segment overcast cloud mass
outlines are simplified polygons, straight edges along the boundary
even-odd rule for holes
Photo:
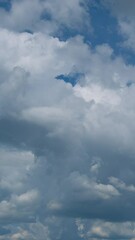
[[[0,240],[95,240],[118,239],[135,240],[135,235],[135,0],[130,0],[0,0]]]

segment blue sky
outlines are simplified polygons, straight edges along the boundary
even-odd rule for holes
[[[6,10],[7,11],[9,11],[11,8],[11,1],[9,0],[1,0],[0,3],[0,7]]]
[[[135,33],[134,0],[9,0],[0,0],[0,149],[0,239],[5,240],[82,240],[104,240],[108,239],[127,240],[135,240],[135,212],[134,208],[135,188],[135,122]]]

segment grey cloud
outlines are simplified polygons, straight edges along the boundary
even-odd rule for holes
[[[111,7],[114,13],[115,13],[116,15],[117,13],[120,18],[122,17],[124,18],[126,14],[127,16],[128,17],[134,17],[134,13],[133,9],[135,5],[135,2],[132,0],[126,1],[128,0],[111,0],[113,1],[109,0],[103,0],[103,4],[104,3],[109,7]]]
[[[43,239],[43,235],[47,240],[58,239],[75,239],[77,235],[75,224],[75,218],[81,218],[77,224],[80,235],[77,239],[102,238],[114,238],[119,239],[126,235],[127,239],[133,238],[132,228],[127,221],[131,221],[134,227],[135,215],[134,205],[135,187],[135,178],[134,174],[135,168],[134,160],[135,154],[134,143],[135,139],[134,135],[135,127],[134,121],[135,115],[134,106],[135,102],[134,98],[135,88],[133,84],[129,88],[126,83],[130,79],[134,81],[135,70],[134,66],[126,65],[121,58],[113,56],[113,51],[107,44],[98,46],[93,50],[84,42],[82,37],[78,36],[64,42],[45,33],[38,32],[33,34],[25,33],[18,33],[18,27],[14,25],[14,33],[8,25],[4,25],[11,30],[0,29],[1,34],[0,43],[0,69],[1,73],[0,88],[0,162],[1,166],[0,173],[0,188],[1,192],[0,201],[0,222],[3,223],[3,228],[11,229],[11,234],[7,232],[7,239]],[[77,6],[76,15],[68,22],[70,10],[67,2],[56,17],[58,22],[64,21],[69,26],[73,20],[76,25],[83,13],[78,1],[72,1],[73,9]],[[84,74],[74,87],[69,83],[57,80],[55,77],[61,74],[67,75],[73,72],[80,72]],[[14,8],[18,8],[23,16],[26,5],[31,1],[23,1],[18,3],[14,0]],[[53,12],[54,4],[58,9],[59,1],[42,1],[42,4],[47,4],[49,11]],[[34,9],[31,15],[20,23],[20,28],[29,22],[30,26],[33,17]],[[89,223],[93,226],[85,233],[80,231]],[[16,10],[12,9],[8,17],[13,17]],[[122,229],[119,234],[119,225]],[[21,12],[20,6],[24,7]],[[35,5],[39,1],[34,1]]]

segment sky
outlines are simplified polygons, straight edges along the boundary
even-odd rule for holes
[[[0,0],[0,240],[135,240],[135,209],[134,205],[135,197],[135,13],[135,0],[130,0]]]

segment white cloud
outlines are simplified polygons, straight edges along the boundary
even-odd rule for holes
[[[18,130],[13,135],[20,146],[24,146],[37,155],[37,162],[31,176],[27,181],[27,186],[38,189],[42,195],[45,206],[52,201],[57,203],[62,202],[64,209],[67,203],[67,199],[71,196],[71,202],[75,198],[77,204],[81,198],[85,202],[94,199],[106,200],[120,197],[119,191],[116,186],[107,182],[107,179],[114,174],[111,169],[115,169],[116,165],[114,159],[119,159],[117,166],[116,176],[119,180],[119,174],[122,174],[122,178],[126,185],[124,173],[127,166],[132,173],[132,169],[123,155],[129,156],[131,162],[134,151],[134,136],[132,133],[135,128],[134,123],[134,85],[127,87],[127,81],[134,78],[135,70],[133,66],[127,66],[121,58],[112,58],[113,53],[111,48],[107,45],[97,46],[94,52],[84,43],[82,37],[76,37],[64,42],[43,34],[14,33],[8,30],[1,30],[1,49],[3,52],[3,60],[1,57],[1,67],[5,73],[1,85],[1,118],[6,117],[10,123],[11,116],[18,126]],[[84,74],[74,88],[70,85],[54,78],[58,75],[71,73],[73,72],[81,72]],[[98,171],[92,172],[88,170],[95,156],[102,160],[102,164]],[[22,180],[15,174],[10,176],[11,181],[18,181],[18,189],[20,184],[24,187]],[[3,186],[11,186],[10,181],[2,180]],[[78,189],[78,195],[74,195],[73,186]],[[71,176],[77,171],[80,176],[76,176],[71,180]],[[13,139],[9,137],[9,144],[15,144]],[[30,134],[25,130],[31,126]],[[23,176],[27,170],[24,170],[20,176]],[[73,209],[72,203],[68,208]],[[128,97],[128,103],[124,100]],[[8,131],[12,132],[10,126]],[[89,178],[90,173],[93,179]],[[123,167],[120,171],[121,163]],[[75,213],[79,210],[75,208]],[[26,169],[30,169],[27,165]],[[48,182],[50,186],[48,190]],[[17,185],[13,185],[15,189]],[[46,197],[46,190],[48,193]]]
[[[119,223],[107,222],[97,221],[99,220],[91,221],[78,219],[77,218],[76,223],[80,237],[82,236],[83,237],[81,238],[86,240],[90,238],[93,239],[114,239],[112,238],[120,239],[127,238],[125,239],[130,239],[134,238],[135,234],[134,227],[135,229],[135,223],[125,222],[127,223]],[[83,227],[83,228],[81,227],[82,225]]]
[[[26,181],[27,183],[30,173],[34,166],[35,158],[33,153],[29,151],[15,150],[17,149],[1,147],[0,152],[0,163],[1,167],[0,172],[1,177],[0,178],[0,187],[1,191],[0,202],[0,222],[6,222],[10,223],[20,221],[33,221],[33,215],[37,206],[37,202],[39,202],[39,195],[37,190],[29,190],[30,186],[28,184],[26,187]]]
[[[11,8],[9,12],[8,12],[0,8],[0,25],[1,27],[19,31],[23,31],[27,30],[34,31],[39,31],[49,33],[53,33],[59,30],[60,26],[67,27],[70,29],[74,29],[79,31],[79,32],[83,30],[83,27],[87,27],[88,31],[91,29],[90,18],[85,8],[81,6],[82,1],[78,0],[67,1],[63,1],[57,0],[58,1],[32,0],[34,1],[28,0],[24,0],[20,1],[16,0],[12,0],[11,3]]]
[[[135,186],[133,185],[128,185],[130,186],[126,185],[123,181],[121,181],[118,179],[114,177],[110,177],[109,179],[111,184],[112,184],[119,189],[122,190],[128,191],[135,192]]]
[[[14,149],[10,148],[10,149],[4,147],[3,149],[1,146],[0,153],[0,163],[1,167],[0,172],[1,178],[0,183],[0,187],[3,188],[4,188],[10,191],[19,191],[24,187],[22,181],[26,178],[30,171],[34,166],[35,157],[33,153],[29,151],[21,151]]]
[[[75,90],[74,88],[75,94],[76,96],[81,97],[87,102],[95,101],[93,102],[97,103],[106,104],[111,106],[111,105],[115,107],[115,106],[119,104],[121,100],[119,95],[121,95],[121,94],[120,90],[118,95],[118,92],[115,90],[105,89],[98,85],[94,84],[93,84],[89,87],[80,87],[79,85],[75,86]]]
[[[106,185],[99,182],[99,183],[95,181],[92,180],[85,175],[80,175],[79,173],[75,172],[73,172],[69,178],[69,182],[67,185],[73,187],[70,187],[70,191],[73,195],[72,198],[74,201],[77,197],[79,201],[86,200],[96,199],[100,198],[103,199],[107,199],[117,196],[115,197],[119,196],[119,193],[117,189],[110,184],[106,184]]]
[[[67,112],[64,113],[63,109],[61,109],[57,107],[40,107],[36,108],[31,108],[23,111],[22,114],[22,118],[31,122],[34,122],[40,125],[46,126],[44,125],[48,124],[51,125],[51,129],[53,127],[52,125],[57,123],[58,124],[67,121],[71,121],[71,113],[67,111]]]
[[[6,222],[5,223],[11,224],[13,222],[17,223],[18,222],[31,222],[35,221],[35,212],[37,208],[37,202],[39,202],[39,198],[38,193],[36,190],[31,190],[30,192],[24,193],[20,195],[11,195],[11,198],[8,200],[4,200],[0,202],[0,222],[2,223]],[[19,215],[18,213],[19,211]]]
[[[135,70],[134,66],[126,65],[120,57],[114,56],[112,48],[105,44],[92,48],[86,44],[81,36],[77,36],[66,41],[62,41],[49,35],[62,25],[77,30],[83,26],[83,18],[88,14],[78,0],[65,2],[58,1],[34,1],[32,6],[30,1],[13,1],[13,6],[9,13],[3,11],[1,25],[7,29],[0,28],[0,70],[1,74],[0,85],[0,133],[1,137],[0,160],[0,188],[1,192],[0,205],[0,221],[11,230],[11,234],[7,233],[7,239],[66,239],[75,239],[76,232],[73,218],[80,217],[81,219],[77,226],[82,238],[86,239],[93,238],[110,238],[118,236],[121,240],[124,235],[128,238],[134,238],[134,233],[129,221],[135,221],[134,198],[135,179],[134,172],[134,158],[135,154],[134,143],[135,119],[134,100],[135,91],[134,82]],[[76,76],[72,73],[81,74],[75,87],[69,83],[56,79],[57,75]],[[52,17],[51,26],[39,18],[43,10]],[[26,33],[18,33],[27,27],[36,32],[32,34]],[[89,225],[90,220],[91,225],[85,232],[85,228]],[[86,222],[82,218],[91,219]],[[93,219],[100,219],[100,221],[93,221]],[[132,84],[128,86],[129,79]],[[42,28],[47,25],[47,30]],[[14,224],[18,227],[16,231]],[[90,24],[85,21],[85,25]]]

